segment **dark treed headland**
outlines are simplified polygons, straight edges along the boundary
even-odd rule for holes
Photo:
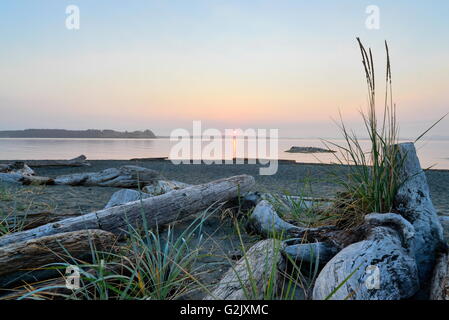
[[[151,130],[139,131],[127,132],[129,131],[122,132],[111,130],[98,130],[94,129],[84,130],[76,130],[54,129],[25,129],[27,130],[0,131],[0,138],[156,138],[155,134]]]

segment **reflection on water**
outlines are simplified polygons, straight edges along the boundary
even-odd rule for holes
[[[93,160],[104,159],[115,159],[119,160],[135,158],[168,157],[171,147],[177,142],[171,142],[167,139],[0,139],[0,160],[52,159],[64,159],[73,158],[82,154]],[[297,154],[284,152],[292,146],[301,146],[324,147],[320,139],[278,139],[278,159],[286,159],[309,163],[328,163],[335,162],[335,155],[326,153],[318,154]],[[418,143],[417,149],[423,167],[429,167],[435,164],[434,168],[443,169],[449,169],[449,140],[432,140]],[[233,156],[238,156],[236,142],[232,139],[232,150]],[[267,155],[274,155],[273,151],[267,142]],[[343,140],[331,140],[336,143],[343,143]],[[368,141],[362,141],[365,147],[369,146]],[[206,158],[217,158],[213,153]],[[193,154],[191,158],[199,158],[198,155]],[[203,147],[210,142],[202,142]],[[248,150],[246,145],[244,150]]]

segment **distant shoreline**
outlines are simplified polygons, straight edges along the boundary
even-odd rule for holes
[[[72,138],[77,139],[142,139],[157,138],[155,134],[150,130],[128,132],[128,131],[123,132],[112,130],[98,130],[96,129],[80,130],[50,129],[27,129],[23,130],[0,131],[0,138],[7,138],[11,139],[15,138],[34,139],[32,138],[43,139],[47,138],[52,139],[68,139]]]

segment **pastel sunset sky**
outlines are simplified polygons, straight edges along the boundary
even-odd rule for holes
[[[383,40],[389,41],[392,63],[394,87],[402,136],[414,137],[449,110],[449,0],[417,1],[366,1],[344,0],[335,1],[269,0],[57,0],[1,0],[0,8],[0,130],[33,128],[100,129],[132,130],[151,129],[157,134],[168,135],[173,128],[191,128],[192,120],[203,120],[203,127],[228,128],[279,128],[281,137],[334,137],[337,131],[332,121],[340,110],[349,124],[356,127],[360,120],[358,111],[366,106],[366,89],[356,37],[372,48],[377,65],[379,104],[383,99],[383,83],[385,58]],[[76,4],[80,10],[80,30],[68,30],[65,25],[66,5]],[[368,5],[377,5],[380,10],[380,30],[368,30],[365,25]],[[432,131],[434,135],[449,136],[449,119]]]

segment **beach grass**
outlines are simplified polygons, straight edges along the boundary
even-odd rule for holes
[[[387,41],[385,46],[387,61],[386,66],[384,106],[381,120],[379,122],[376,98],[376,84],[374,60],[371,49],[366,50],[359,38],[357,38],[362,58],[362,62],[368,89],[368,107],[366,111],[361,111],[364,126],[370,142],[370,150],[366,150],[362,147],[361,140],[354,132],[347,128],[341,115],[338,125],[345,143],[339,144],[326,140],[326,144],[337,148],[339,152],[334,154],[338,164],[349,165],[347,174],[342,178],[341,174],[335,174],[335,182],[343,188],[336,199],[336,211],[340,213],[341,217],[339,222],[342,226],[351,227],[362,223],[364,215],[374,212],[380,213],[391,212],[393,208],[394,198],[402,182],[399,173],[403,163],[399,155],[399,150],[395,147],[399,140],[399,129],[396,114],[396,106],[393,100],[393,96],[390,57]]]

